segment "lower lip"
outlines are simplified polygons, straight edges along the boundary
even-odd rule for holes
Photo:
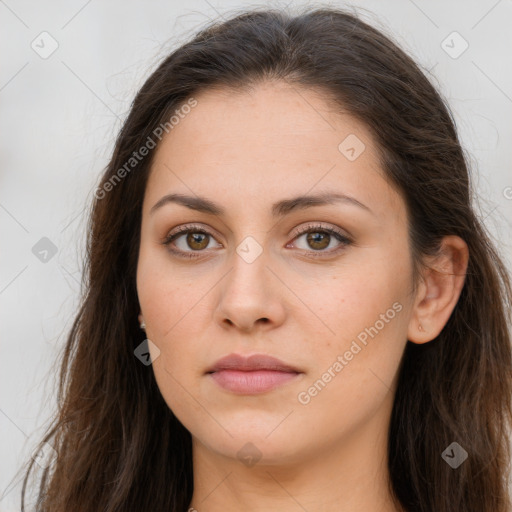
[[[217,384],[223,388],[232,392],[242,394],[255,394],[269,391],[297,377],[300,373],[268,370],[242,371],[237,370],[222,370],[210,374]]]

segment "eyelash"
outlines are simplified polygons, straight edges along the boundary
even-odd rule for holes
[[[353,243],[351,239],[335,228],[327,228],[317,224],[310,224],[300,229],[298,233],[295,234],[294,239],[306,233],[326,233],[332,236],[342,244],[339,247],[328,251],[309,251],[314,258],[324,257],[327,254],[331,255],[336,254],[342,250],[347,246]],[[198,226],[194,225],[183,225],[176,232],[168,236],[163,240],[162,244],[168,247],[171,252],[179,257],[192,259],[202,256],[199,253],[206,251],[183,251],[170,248],[170,244],[180,236],[189,233],[204,234],[213,237],[212,234]]]

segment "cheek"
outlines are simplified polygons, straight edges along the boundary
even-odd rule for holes
[[[396,324],[396,320],[404,316],[407,295],[410,288],[411,272],[409,260],[404,256],[407,252],[406,244],[397,242],[386,245],[380,244],[373,250],[363,251],[357,262],[347,267],[343,274],[334,283],[337,299],[336,304],[340,308],[338,313],[340,334],[344,332],[343,324],[354,327],[358,332],[353,329],[347,334],[355,336],[362,330],[369,328],[379,321],[377,328],[381,331],[389,332],[389,323]],[[394,303],[401,305],[393,308]],[[396,310],[401,308],[401,314]],[[381,315],[385,317],[381,322]],[[381,329],[384,324],[386,329]]]
[[[174,332],[193,307],[200,298],[200,291],[198,286],[193,286],[191,281],[178,276],[175,269],[171,269],[166,259],[156,255],[145,254],[142,250],[139,260],[137,272],[137,288],[139,303],[148,327],[147,332],[153,336],[156,342],[162,342]]]
[[[153,364],[153,370],[156,382],[162,396],[168,407],[184,426],[190,431],[194,431],[194,426],[199,422],[203,422],[208,423],[209,419],[204,412],[207,412],[201,404],[201,398],[196,385],[196,378],[192,378],[190,371],[186,369],[186,355],[180,353],[176,347],[169,347],[170,350],[162,351],[160,356]],[[178,363],[181,359],[185,361],[183,364]],[[172,350],[172,357],[169,356]]]
[[[304,330],[308,331],[314,345],[313,369],[305,389],[319,379],[317,389],[311,389],[312,394],[318,393],[319,399],[315,398],[310,401],[327,408],[329,400],[341,401],[354,408],[373,400],[381,400],[392,384],[407,340],[408,312],[409,268],[403,268],[403,272],[397,272],[393,254],[378,258],[360,259],[357,265],[349,265],[324,282],[323,288],[302,288],[309,291],[308,301],[316,306],[315,312],[329,328],[329,335],[314,338],[316,322],[304,322]]]
[[[158,358],[151,364],[159,390],[164,400],[179,420],[189,429],[193,424],[193,420],[202,417],[204,411],[193,397],[200,397],[200,392],[198,384],[203,373],[205,365],[200,356],[204,351],[201,345],[201,336],[195,325],[194,318],[195,309],[191,310],[185,298],[181,295],[181,300],[174,300],[175,294],[161,296],[162,300],[152,299],[148,302],[148,321],[152,327],[147,330],[147,335],[158,347],[160,351]]]
[[[201,299],[212,284],[201,278],[195,279],[190,276],[176,278],[176,270],[171,274],[168,263],[157,257],[147,257],[141,252],[137,272],[137,288],[139,301],[147,327],[146,329],[147,337],[160,349],[160,355],[152,364],[159,386],[166,401],[180,391],[180,385],[190,387],[193,379],[203,371],[204,362],[198,355],[203,353],[205,348],[201,346],[201,325],[200,316],[206,314]]]
[[[406,342],[404,330],[405,307],[398,311],[400,307],[396,301],[394,310],[391,304],[389,309],[376,307],[375,312],[383,312],[388,323],[369,313],[367,309],[358,318],[346,317],[338,323],[339,333],[335,341],[329,344],[323,344],[323,349],[315,352],[315,367],[299,390],[296,399],[297,411],[303,419],[303,426],[314,428],[319,421],[330,426],[326,434],[335,436],[341,432],[348,434],[350,430],[359,428],[366,423],[386,404],[391,405],[396,385],[397,372]]]
[[[385,315],[385,320],[392,320],[398,315],[392,304],[396,302],[402,302],[407,285],[407,281],[399,276],[391,269],[384,265],[378,266],[374,263],[366,266],[363,261],[360,266],[351,265],[338,271],[336,275],[332,275],[321,280],[313,287],[310,282],[304,281],[300,289],[300,296],[304,303],[312,306],[311,310],[315,315],[328,329],[321,329],[327,335],[325,339],[334,346],[338,340],[341,348],[346,340],[354,338],[361,332],[379,322],[378,329],[382,327],[381,315]],[[309,315],[310,330],[319,323],[314,321],[313,317]]]

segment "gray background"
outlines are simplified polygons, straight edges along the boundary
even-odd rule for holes
[[[69,330],[78,303],[86,225],[84,210],[112,151],[114,140],[137,89],[170,48],[182,42],[209,20],[255,4],[251,2],[200,0],[189,1],[186,8],[176,1],[112,1],[86,0],[34,2],[18,0],[0,0],[0,38],[3,50],[0,72],[0,211],[1,241],[0,300],[1,341],[0,376],[0,511],[19,511],[20,475],[15,473],[42,435],[55,405],[56,372],[52,369]],[[432,80],[448,100],[456,120],[462,143],[471,156],[474,185],[480,196],[477,208],[511,266],[512,175],[509,168],[512,157],[512,70],[510,53],[511,43],[512,2],[508,0],[438,1],[389,0],[351,3],[330,2],[339,6],[355,5],[363,18],[395,38],[431,75]],[[56,253],[38,253],[33,248],[44,236],[54,244]],[[257,6],[278,6],[286,4],[258,2]],[[57,50],[47,56],[52,44],[58,44]],[[469,46],[460,56],[455,55],[464,48],[464,39]],[[449,36],[454,30],[461,36]]]

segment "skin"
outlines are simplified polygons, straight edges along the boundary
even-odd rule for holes
[[[459,297],[468,261],[467,245],[457,236],[445,237],[441,256],[426,261],[434,270],[425,270],[414,294],[405,204],[399,193],[387,183],[376,156],[376,146],[367,128],[348,114],[339,114],[320,93],[279,82],[265,82],[249,92],[212,90],[197,95],[198,105],[165,136],[157,149],[144,197],[137,279],[138,296],[148,338],[160,352],[152,350],[154,375],[165,401],[193,437],[194,492],[190,507],[200,512],[233,510],[268,511],[357,511],[394,512],[400,509],[389,496],[386,445],[399,365],[407,340],[422,344],[435,338],[445,325]],[[237,395],[221,388],[204,372],[221,357],[234,352],[246,355],[264,352],[300,369],[304,373],[274,390],[258,395]],[[402,307],[354,357],[305,405],[298,400],[351,346],[361,332],[373,325],[397,302]],[[325,191],[348,194],[372,210],[341,202],[294,211],[280,218],[271,217],[271,205],[280,200]],[[199,212],[171,202],[151,213],[150,208],[169,192],[203,196],[225,208],[223,216]],[[204,241],[188,243],[185,233],[170,246],[199,255],[194,260],[174,256],[161,241],[177,227],[192,223],[212,234]],[[311,223],[338,228],[353,241],[346,246],[324,232],[325,245],[308,242],[308,234],[296,235],[298,229]],[[337,147],[350,134],[355,134],[365,145],[364,151],[352,162]],[[248,235],[254,238],[263,252],[250,264],[235,251]],[[245,464],[238,455],[250,441],[260,457],[254,465]]]

